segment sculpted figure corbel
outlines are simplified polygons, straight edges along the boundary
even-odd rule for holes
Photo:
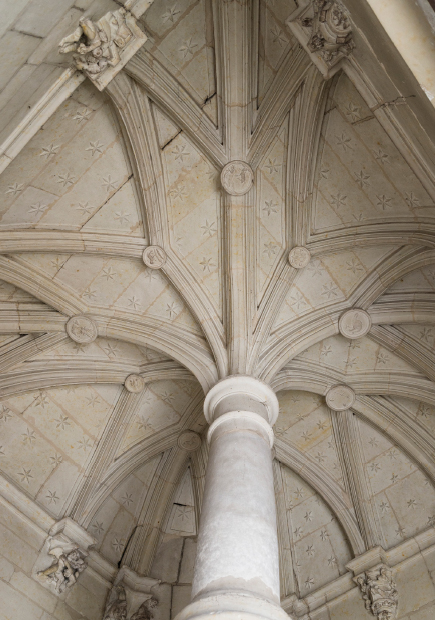
[[[51,538],[49,545],[48,554],[55,559],[50,566],[44,570],[37,572],[38,576],[54,587],[55,591],[60,594],[67,588],[71,587],[76,583],[79,576],[86,568],[85,554],[81,551],[77,545],[73,543],[65,536],[61,534]]]
[[[365,603],[366,609],[380,620],[394,620],[397,614],[398,594],[391,570],[388,566],[383,564],[358,576],[356,580],[362,592]]]
[[[62,39],[59,45],[59,53],[65,54],[74,52],[73,57],[76,68],[84,72],[95,84],[101,91],[143,44],[148,39],[138,26],[132,14],[123,7],[107,14],[95,22],[88,17],[81,17],[78,28],[70,35]]]

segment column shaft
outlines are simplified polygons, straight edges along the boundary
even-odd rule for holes
[[[271,449],[265,421],[257,414],[251,413],[244,417],[244,412],[233,412],[218,419],[219,427],[212,429],[208,467],[198,543],[198,549],[192,595],[196,597],[216,591],[247,591],[279,603],[279,564]]]

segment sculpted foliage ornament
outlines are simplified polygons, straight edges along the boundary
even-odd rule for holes
[[[301,269],[308,265],[309,261],[310,261],[311,255],[308,249],[299,245],[298,247],[295,247],[290,251],[288,259],[291,266],[297,269]]]
[[[127,593],[123,585],[118,585],[113,587],[109,594],[108,600],[103,618],[103,620],[127,620],[128,608],[132,603],[130,598],[127,602]],[[157,598],[149,597],[140,605],[136,612],[130,616],[130,620],[153,620],[153,610],[158,604]]]
[[[143,260],[146,266],[152,269],[159,269],[165,264],[167,257],[166,253],[161,247],[157,246],[148,246],[143,253]]]
[[[326,395],[326,403],[331,410],[338,411],[344,411],[350,408],[354,404],[355,400],[355,394],[353,390],[348,386],[343,384],[339,384],[330,388]]]
[[[138,393],[142,392],[145,386],[145,379],[140,375],[132,374],[126,377],[125,383],[125,387],[129,392],[134,393]]]
[[[398,594],[395,583],[393,579],[391,569],[385,565],[380,566],[368,571],[357,577],[356,580],[362,592],[366,608],[369,611],[380,620],[393,620],[397,617]]]
[[[153,596],[142,603],[136,613],[132,615],[130,620],[153,620],[153,609],[157,606],[158,602]]]
[[[109,12],[96,22],[84,16],[80,19],[78,28],[70,35],[62,39],[59,45],[59,52],[63,54],[74,52],[73,58],[77,69],[82,70],[93,82],[99,90],[103,90],[134,54],[148,39],[138,26],[134,17],[124,7],[115,11]]]
[[[126,594],[125,590],[123,586],[116,586],[110,591],[109,598],[103,618],[103,620],[126,620],[127,616],[127,605]]]
[[[356,339],[366,335],[369,331],[371,327],[371,317],[366,311],[359,309],[352,309],[345,312],[339,319],[339,330],[342,335],[350,339]]]
[[[82,315],[78,315],[71,318],[68,322],[66,328],[67,332],[71,339],[80,344],[88,344],[94,341],[98,335],[98,330],[94,321],[89,317]]]
[[[246,194],[251,188],[253,183],[254,177],[252,169],[247,163],[238,160],[234,160],[225,165],[221,173],[221,182],[224,189],[229,195],[240,196]]]
[[[339,0],[302,0],[297,8],[289,17],[286,22],[291,31],[295,34],[299,41],[310,54],[313,61],[326,78],[331,77],[341,65],[340,61],[347,57],[354,48],[352,29],[348,13]]]

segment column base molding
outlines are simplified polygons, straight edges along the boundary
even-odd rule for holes
[[[211,614],[218,614],[220,620],[251,620],[289,620],[289,616],[279,605],[265,599],[240,592],[214,594],[192,602],[176,615],[175,620],[200,620],[198,619],[210,620]]]

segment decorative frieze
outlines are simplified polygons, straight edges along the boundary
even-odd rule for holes
[[[398,593],[391,569],[383,563],[381,565],[365,572],[354,579],[358,584],[361,590],[365,604],[367,610],[380,620],[393,620],[397,617]]]
[[[109,12],[100,19],[94,23],[89,17],[82,17],[76,30],[70,35],[62,39],[59,45],[59,52],[65,54],[73,52],[73,58],[75,66],[89,77],[99,90],[103,90],[107,85],[145,42],[148,38],[141,30],[132,14],[123,7],[117,10]]]
[[[355,46],[353,39],[352,27],[348,13],[339,0],[301,0],[297,9],[288,17],[286,24],[309,54],[325,78],[329,78],[340,68],[342,60],[349,56]]]

